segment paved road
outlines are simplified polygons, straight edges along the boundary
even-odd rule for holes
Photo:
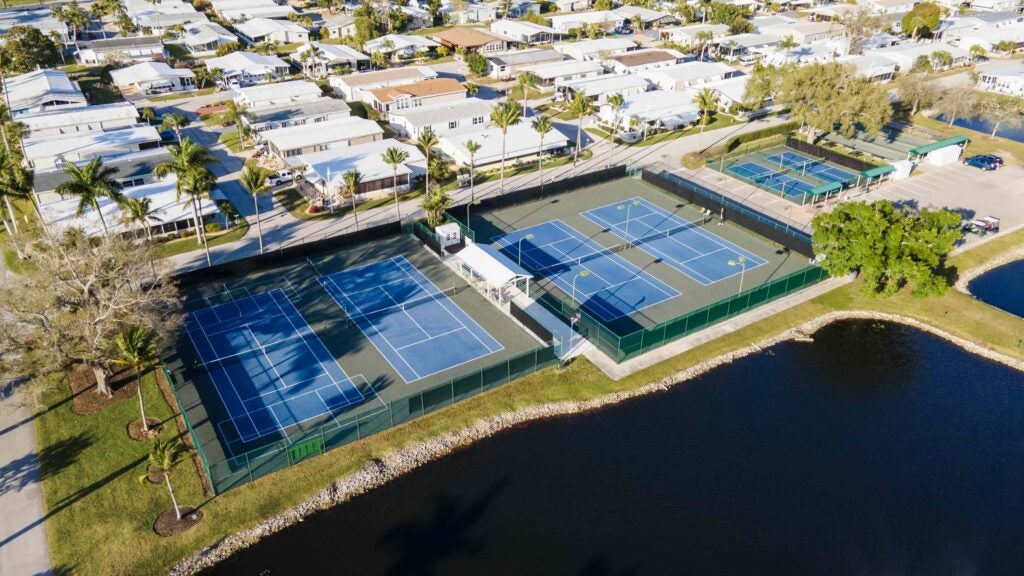
[[[25,576],[50,574],[51,566],[44,520],[44,508],[36,448],[36,439],[31,410],[20,403],[18,393],[8,396],[0,386],[0,576]]]

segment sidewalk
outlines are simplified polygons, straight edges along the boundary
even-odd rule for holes
[[[0,576],[29,576],[51,574],[50,556],[43,517],[45,513],[36,448],[36,438],[31,411],[17,401],[21,398],[17,393],[9,396],[0,387],[0,512]]]

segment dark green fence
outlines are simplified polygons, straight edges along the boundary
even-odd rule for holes
[[[528,375],[559,362],[554,344],[549,344],[485,367],[442,384],[385,404],[366,406],[359,413],[325,423],[310,431],[292,434],[287,438],[223,461],[208,462],[176,391],[175,396],[193,442],[201,458],[211,485],[217,494],[242,485],[262,476],[287,468],[306,459],[398,425]],[[167,374],[173,392],[175,381]]]
[[[821,267],[810,266],[739,293],[665,322],[624,335],[617,335],[583,310],[575,307],[569,302],[547,293],[537,299],[540,303],[569,324],[576,313],[576,328],[579,333],[605,354],[620,363],[731,317],[738,315],[770,301],[787,295],[825,279],[828,275]]]

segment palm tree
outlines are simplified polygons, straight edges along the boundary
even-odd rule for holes
[[[428,223],[433,228],[444,222],[444,212],[453,205],[453,201],[449,195],[443,190],[438,189],[432,192],[428,192],[424,197],[422,203],[422,207],[425,211]]]
[[[156,121],[157,115],[154,108],[148,106],[140,109],[139,114],[141,119],[145,121],[151,125]]]
[[[155,333],[151,330],[142,326],[129,326],[117,335],[115,339],[115,343],[122,357],[114,362],[134,370],[136,378],[137,391],[143,431],[149,433],[149,427],[146,415],[142,390],[142,371],[155,353]]]
[[[179,146],[172,145],[166,148],[172,159],[160,163],[154,167],[154,175],[161,179],[173,173],[177,176],[176,193],[179,200],[185,191],[184,187],[185,177],[189,172],[199,169],[206,170],[207,165],[216,162],[215,158],[206,148],[186,137]],[[197,243],[204,243],[205,239],[198,212],[198,206],[192,198],[192,207],[194,219],[197,230]]]
[[[358,230],[358,215],[356,209],[356,197],[359,187],[362,182],[362,174],[358,171],[353,169],[344,173],[342,178],[343,184],[342,190],[345,197],[351,199],[354,220],[356,229]]]
[[[528,92],[531,89],[535,89],[538,84],[537,77],[531,72],[524,72],[517,77],[517,85],[522,92],[522,96],[524,116],[528,116],[527,112]]]
[[[31,173],[20,166],[16,157],[10,153],[0,150],[0,194],[3,198],[6,211],[10,219],[13,232],[18,232],[17,218],[11,202],[12,199],[34,198],[31,182]]]
[[[140,198],[125,198],[121,204],[122,216],[125,222],[132,225],[137,224],[144,230],[148,240],[152,241],[152,233],[150,225],[151,221],[161,221],[152,208],[152,203],[151,198],[145,197]]]
[[[502,103],[492,109],[490,118],[493,125],[499,128],[502,134],[502,146],[499,185],[499,194],[503,194],[504,190],[504,180],[506,159],[507,132],[509,127],[516,124],[519,120],[522,110],[518,103],[513,101]]]
[[[796,48],[799,44],[793,37],[792,35],[785,35],[780,41],[777,45],[777,47],[783,49],[785,52],[786,58],[785,62],[788,63],[790,54],[793,48]]]
[[[545,135],[553,128],[553,124],[549,116],[543,115],[539,115],[531,124],[533,130],[537,132],[540,137],[540,143],[538,147],[538,166],[540,181],[540,185],[543,186],[543,147]]]
[[[163,114],[159,128],[161,131],[172,130],[176,134],[179,144],[181,144],[182,135],[182,131],[184,127],[188,126],[189,122],[188,118],[182,114],[174,113]]]
[[[478,94],[480,90],[480,86],[474,83],[468,82],[463,85],[467,91],[468,96],[474,97]]]
[[[154,443],[148,458],[149,466],[151,470],[163,476],[171,498],[177,519],[181,521],[182,515],[170,480],[171,476],[179,465],[187,460],[189,456],[189,450],[180,439],[176,438],[168,441],[157,439]],[[140,483],[148,482],[148,473],[137,478]]]
[[[401,219],[399,200],[397,186],[397,173],[398,167],[404,163],[409,158],[409,153],[401,148],[395,147],[388,147],[381,157],[386,164],[391,166],[393,173],[393,190],[398,218],[399,222]]]
[[[255,166],[247,165],[240,176],[240,181],[243,187],[253,196],[260,249],[260,254],[264,254],[264,246],[262,234],[261,219],[259,210],[258,195],[266,191],[266,176],[263,170]]]
[[[714,1],[715,0],[698,0],[698,5],[700,6],[702,14],[702,24],[707,23],[707,18],[711,10],[711,7]]]
[[[581,90],[575,92],[573,99],[569,105],[569,111],[575,114],[578,120],[576,144],[576,148],[574,152],[573,163],[574,174],[578,158],[578,156],[581,145],[581,141],[582,125],[585,117],[592,113],[593,107],[591,99]]]
[[[428,169],[425,176],[425,190],[429,193],[430,173],[429,169],[430,163],[430,150],[439,143],[439,139],[429,127],[422,132],[418,138],[418,143],[424,153]]]
[[[613,109],[613,123],[608,138],[610,142],[608,162],[608,166],[611,166],[614,152],[614,141],[615,133],[618,129],[619,124],[621,109],[625,102],[624,97],[619,93],[615,93],[607,96],[607,104]]]
[[[205,251],[208,266],[212,266],[212,261],[205,229],[198,212],[198,208],[200,201],[208,197],[214,186],[215,180],[213,174],[204,167],[198,167],[186,172],[183,176],[179,176],[179,192],[188,195],[192,204],[196,220],[197,234],[201,235],[201,241]]]
[[[224,120],[233,123],[236,127],[239,143],[239,148],[244,149],[242,126],[243,119],[247,117],[247,113],[245,109],[240,107],[232,100],[227,100],[225,104],[225,111],[222,113]]]
[[[475,154],[480,150],[482,146],[473,140],[468,140],[464,145],[470,156],[470,172],[469,174],[470,178],[471,198],[470,203],[475,202],[475,187],[474,183],[475,173]]]
[[[113,177],[119,170],[114,167],[105,167],[101,158],[98,157],[81,166],[69,162],[65,167],[64,172],[70,180],[58,184],[55,190],[60,195],[77,197],[79,201],[75,216],[81,217],[87,209],[91,208],[96,211],[104,231],[104,236],[109,236],[109,231],[99,205],[100,198],[107,198],[119,204],[123,201],[123,196],[120,191],[120,185]]]
[[[710,118],[711,111],[716,108],[719,100],[717,93],[711,87],[703,87],[695,96],[693,102],[701,111],[701,124],[699,142],[699,147],[702,147],[702,138],[703,132]]]

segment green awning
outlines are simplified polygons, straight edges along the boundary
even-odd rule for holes
[[[840,182],[828,182],[812,188],[808,193],[814,196],[825,194],[841,190],[844,185]]]
[[[936,150],[952,145],[957,145],[965,143],[968,141],[967,136],[961,135],[957,135],[940,141],[915,148],[910,150],[910,154],[919,156],[924,155]]]
[[[863,178],[871,178],[880,177],[895,171],[895,168],[891,165],[887,164],[887,165],[880,166],[863,171],[860,175]]]

